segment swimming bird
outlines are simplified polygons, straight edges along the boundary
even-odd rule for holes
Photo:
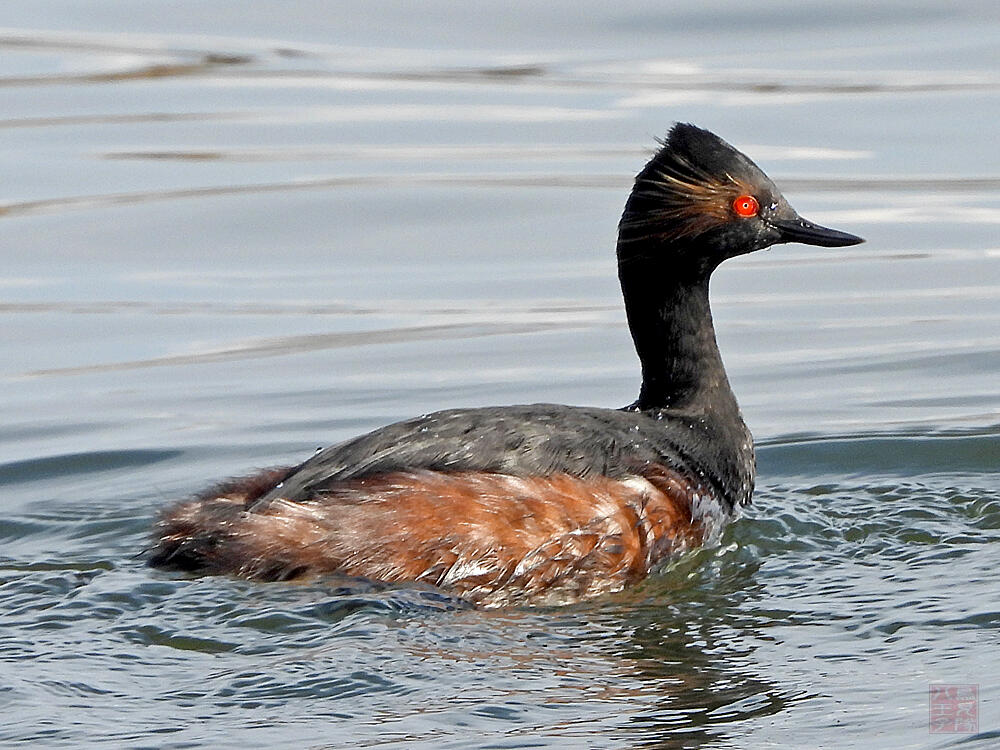
[[[484,607],[566,603],[618,591],[639,581],[681,551],[704,543],[752,496],[755,474],[754,444],[731,389],[716,342],[709,302],[709,278],[722,261],[781,243],[797,242],[828,247],[855,245],[863,239],[803,220],[759,167],[715,134],[690,124],[677,123],[636,178],[619,225],[617,260],[628,325],[641,363],[642,381],[637,401],[620,409],[541,404],[445,410],[396,423],[322,450],[298,466],[268,470],[226,482],[164,511],[156,525],[150,563],[161,567],[269,581],[332,576],[430,584]]]

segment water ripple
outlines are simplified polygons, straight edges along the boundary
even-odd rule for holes
[[[43,457],[0,463],[0,485],[10,485],[56,478],[101,472],[111,472],[129,468],[144,467],[180,456],[180,451],[148,449],[121,450],[85,452]]]

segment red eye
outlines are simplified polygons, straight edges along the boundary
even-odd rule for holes
[[[733,201],[733,209],[738,216],[745,217],[749,217],[756,216],[759,211],[759,205],[757,200],[751,195],[741,195]]]

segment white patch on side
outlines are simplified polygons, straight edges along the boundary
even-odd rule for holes
[[[662,495],[662,492],[647,479],[640,476],[633,476],[621,481],[623,486],[646,500],[650,500],[657,495]],[[644,508],[639,508],[639,515],[640,520],[639,529],[643,537],[643,543],[647,550],[646,554],[648,563],[649,552],[655,540],[653,531],[650,525]]]
[[[497,572],[498,566],[495,560],[472,559],[463,561],[461,559],[451,566],[445,574],[438,585],[443,586],[451,585],[463,579],[492,574]]]
[[[637,493],[650,498],[655,493],[659,492],[651,482],[645,478],[640,476],[632,476],[626,479],[621,480],[621,484]]]
[[[696,491],[692,497],[691,504],[692,520],[701,523],[704,533],[703,545],[710,546],[717,544],[725,527],[733,519],[733,514],[711,494],[703,491]]]
[[[514,577],[520,577],[526,575],[531,570],[539,565],[541,547],[537,547],[529,552],[516,564],[513,574]]]

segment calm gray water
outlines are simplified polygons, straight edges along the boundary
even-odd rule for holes
[[[738,747],[992,748],[1000,744],[1000,543],[1000,156],[999,8],[994,1],[798,2],[482,3],[124,2],[41,0],[5,6],[0,23],[0,380],[0,745],[131,747],[681,748]],[[639,377],[617,290],[613,253],[616,224],[633,175],[674,119],[712,128],[757,159],[805,216],[867,237],[867,245],[835,250],[789,245],[726,264],[712,284],[717,327],[732,381],[759,443],[760,485],[754,504],[717,547],[693,553],[641,587],[616,598],[553,610],[473,611],[433,592],[191,579],[148,570],[139,556],[156,509],[225,476],[301,459],[318,447],[397,419],[444,407],[548,401],[617,407],[634,399]],[[979,685],[978,733],[930,734],[928,689],[934,683]]]

